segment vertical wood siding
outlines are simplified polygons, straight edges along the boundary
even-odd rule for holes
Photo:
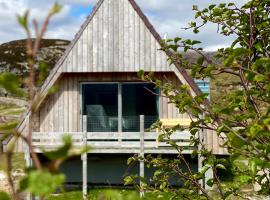
[[[77,132],[81,130],[80,123],[81,120],[80,115],[80,82],[117,82],[140,81],[138,78],[136,73],[80,73],[76,74],[65,74],[57,84],[58,89],[57,92],[49,96],[43,104],[39,113],[39,121],[40,127],[35,131],[48,132],[52,131],[57,132]],[[160,97],[159,104],[160,118],[188,118],[187,114],[179,114],[178,110],[174,105],[169,103],[167,98],[163,97]],[[210,130],[205,133],[205,139],[209,149],[212,149],[214,154],[224,155],[229,153],[224,148],[219,145],[222,144],[222,139],[218,138],[216,134]],[[159,79],[168,80],[176,85],[180,84],[179,80],[174,73],[169,72],[165,73],[156,73],[156,75]]]
[[[78,41],[68,55],[60,71],[65,72],[135,72],[141,69],[147,71],[155,71],[159,72],[172,70],[167,61],[167,57],[165,53],[158,50],[161,46],[159,44],[146,26],[144,22],[127,0],[107,0],[102,3],[97,12],[84,31]]]
[[[40,126],[37,131],[45,132],[49,131],[60,132],[75,132],[80,131],[80,82],[117,82],[140,81],[138,78],[136,73],[88,73],[84,74],[65,74],[61,79],[58,84],[58,88],[57,92],[49,96],[41,107],[39,114],[39,122]],[[179,114],[176,108],[173,104],[168,104],[168,98],[161,97],[159,101],[160,113],[160,118],[183,118],[188,117],[182,114]],[[160,78],[165,77],[170,80],[176,84],[180,84],[180,82],[177,78],[173,73],[165,73],[156,75]]]

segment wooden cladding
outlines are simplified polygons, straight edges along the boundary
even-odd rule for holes
[[[51,131],[56,132],[80,132],[80,108],[81,104],[80,93],[80,83],[83,82],[138,82],[142,81],[138,78],[136,73],[86,73],[80,74],[65,74],[60,80],[58,84],[58,91],[54,94],[50,95],[42,106],[39,115],[39,130],[36,131],[47,132]],[[160,118],[184,118],[188,116],[178,113],[177,108],[172,104],[168,104],[168,99],[162,96],[159,101],[159,106]],[[168,79],[173,80],[175,84],[180,84],[180,81],[177,81],[177,77],[172,73],[157,74],[160,78],[165,77]]]
[[[142,69],[146,71],[172,71],[172,70],[167,61],[167,56],[163,51],[157,50],[161,48],[159,43],[147,27],[145,23],[127,0],[105,0],[98,9],[92,19],[85,28],[77,42],[71,50],[62,65],[61,72],[136,72]]]

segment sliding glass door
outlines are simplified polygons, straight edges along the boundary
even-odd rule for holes
[[[158,118],[159,115],[158,110],[158,90],[154,88],[154,85],[147,83],[86,83],[82,85],[82,114],[87,116],[87,128],[88,132],[115,132],[119,131],[124,132],[139,132],[140,123],[139,118],[140,114],[145,116],[145,128],[149,128]]]
[[[154,88],[154,85],[146,83],[123,83],[122,86],[122,106],[123,104],[122,111],[122,128],[123,132],[138,132],[140,127],[139,120],[140,115],[145,115],[145,128],[149,128],[158,118],[158,94],[157,89]]]
[[[88,132],[114,132],[118,130],[118,84],[82,84],[82,95],[83,115],[87,115],[87,128]]]

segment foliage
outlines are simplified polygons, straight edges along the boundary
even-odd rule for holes
[[[3,200],[10,200],[10,198],[8,194],[4,192],[0,191],[0,199]]]
[[[62,174],[51,174],[50,172],[43,170],[30,170],[25,178],[22,179],[20,183],[20,188],[27,191],[32,193],[33,194],[38,196],[42,196],[50,194],[60,187],[63,183],[66,177]]]
[[[219,198],[225,199],[232,195],[242,197],[241,185],[249,183],[260,185],[259,194],[270,196],[270,179],[269,175],[270,165],[270,106],[270,77],[270,48],[269,44],[270,34],[270,22],[269,18],[270,0],[251,0],[239,7],[233,3],[223,3],[216,5],[211,5],[203,9],[193,6],[195,13],[195,18],[200,19],[201,24],[192,21],[186,29],[192,29],[195,34],[199,33],[202,27],[208,23],[216,23],[218,33],[225,36],[231,36],[235,38],[230,47],[217,50],[214,60],[208,58],[200,45],[200,41],[185,39],[179,37],[163,41],[162,50],[170,56],[170,62],[175,63],[178,68],[187,70],[193,78],[203,79],[208,78],[214,79],[220,75],[227,75],[235,77],[239,82],[239,87],[230,91],[223,97],[227,104],[217,104],[209,102],[205,94],[192,94],[188,85],[176,86],[156,79],[153,73],[147,74],[143,72],[139,74],[143,79],[155,83],[169,99],[170,103],[175,104],[180,113],[188,113],[192,121],[188,129],[192,133],[191,143],[202,147],[193,151],[193,156],[202,156],[204,166],[199,173],[187,173],[178,167],[181,162],[189,166],[183,155],[184,149],[169,139],[176,129],[184,130],[186,127],[176,127],[172,129],[162,129],[160,122],[155,125],[162,130],[160,140],[167,139],[179,152],[179,159],[171,160],[133,157],[134,161],[144,159],[147,164],[159,167],[153,178],[159,187],[149,186],[149,189],[174,191],[170,188],[168,178],[170,173],[178,173],[178,177],[185,181],[184,187],[187,191],[179,193],[188,195],[193,193],[199,199],[211,199],[209,192],[204,190],[199,181],[204,178],[206,172],[210,169],[214,172],[214,178],[207,181],[207,186],[216,186],[219,192]],[[222,147],[227,148],[230,154],[230,159],[219,158],[213,155],[211,150],[197,137],[202,129],[208,134],[216,134],[226,140]],[[239,184],[228,188],[222,184],[218,175],[218,170],[229,170],[225,167],[230,160]],[[195,52],[199,57],[195,63],[183,57],[183,52]],[[132,182],[129,176],[128,181]]]
[[[122,200],[120,199],[127,200],[137,200],[141,199],[146,200],[154,200],[158,198],[160,200],[164,200],[173,199],[177,200],[182,198],[173,198],[173,194],[161,192],[156,192],[154,193],[150,192],[146,192],[144,197],[140,199],[140,196],[138,192],[134,190],[126,189],[113,189],[115,188],[107,189],[93,189],[95,188],[88,190],[88,199],[91,200]],[[82,195],[81,191],[73,191],[69,192],[58,194],[51,195],[46,198],[46,200],[65,200],[82,199]]]

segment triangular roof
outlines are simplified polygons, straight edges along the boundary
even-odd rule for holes
[[[83,24],[73,40],[67,48],[64,54],[60,59],[52,70],[39,91],[39,96],[45,97],[50,89],[60,77],[62,73],[69,72],[116,72],[122,70],[123,71],[134,72],[142,69],[146,71],[170,71],[174,72],[181,82],[183,84],[188,84],[191,89],[191,94],[194,96],[202,93],[192,78],[187,74],[186,70],[180,67],[177,63],[173,63],[170,67],[167,61],[169,52],[166,53],[162,51],[158,51],[161,45],[161,38],[160,36],[134,0],[99,0],[91,13]],[[88,64],[84,62],[83,56],[80,58],[74,58],[74,54],[78,54],[74,53],[74,49],[78,51],[91,51],[88,47],[83,45],[82,42],[87,38],[93,38],[93,42],[95,42],[93,34],[91,36],[91,28],[94,29],[98,22],[95,20],[100,20],[105,23],[110,27],[114,27],[114,24],[109,24],[110,21],[104,22],[103,16],[107,14],[108,15],[106,19],[110,19],[113,15],[110,6],[114,8],[117,6],[127,6],[130,12],[132,12],[133,16],[138,18],[140,22],[139,29],[146,28],[145,37],[145,42],[149,42],[147,39],[151,40],[150,44],[155,42],[155,49],[152,48],[148,54],[160,54],[162,62],[161,65],[166,65],[161,67],[158,69],[151,69],[150,65],[139,65],[133,68],[121,69],[124,67],[117,63],[113,63],[113,69],[106,68],[103,62],[103,69],[99,71],[99,67],[85,68]],[[19,131],[23,129],[29,111],[25,113],[25,114],[19,126]],[[119,26],[129,26],[125,23],[132,23],[132,19],[124,22]],[[104,41],[110,40],[110,38],[95,36]],[[78,63],[73,64],[75,59],[77,59],[77,62],[81,62],[82,66],[78,67]],[[115,70],[116,64],[120,66],[120,70]],[[106,54],[109,52],[104,53],[100,56],[111,56]],[[92,53],[96,53],[96,49],[92,49]],[[144,46],[143,50],[147,50],[147,46]],[[117,19],[123,20],[121,16]],[[135,55],[133,55],[134,60],[136,60]],[[119,42],[122,38],[118,37]],[[136,48],[131,46],[129,49]],[[110,46],[109,42],[106,46]],[[123,12],[123,15],[128,14]],[[141,41],[135,41],[138,43]],[[83,48],[79,50],[78,48]],[[135,62],[131,64],[135,64]]]

